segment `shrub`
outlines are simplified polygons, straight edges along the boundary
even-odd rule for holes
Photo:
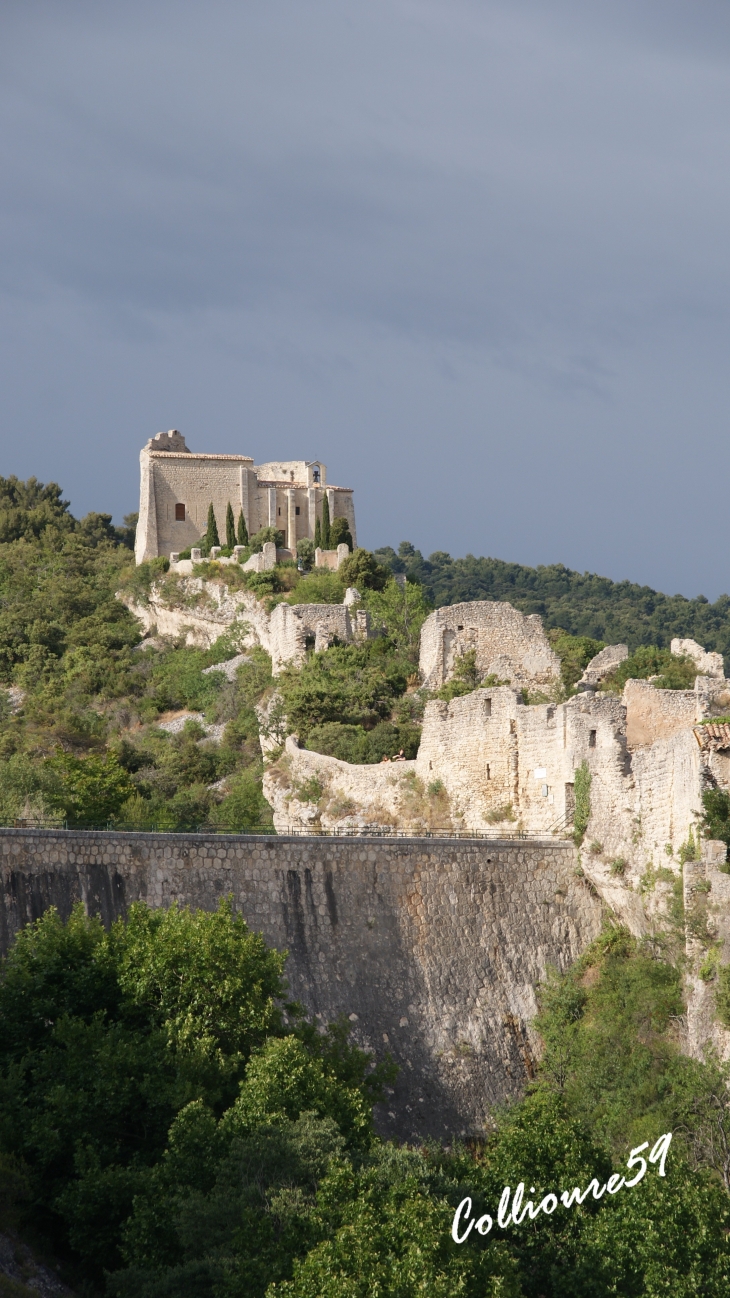
[[[298,557],[306,569],[314,567],[315,561],[315,544],[308,538],[302,538],[297,542],[296,551]]]
[[[346,519],[342,517],[338,517],[333,520],[330,527],[330,544],[329,548],[336,549],[339,544],[347,544],[351,551],[354,549],[353,539]]]
[[[220,545],[220,541],[212,501],[209,506],[207,523],[207,527],[204,540],[207,553],[212,547]]]
[[[318,568],[305,575],[298,581],[289,597],[289,602],[293,604],[306,604],[310,603],[335,604],[342,603],[344,595],[344,588],[339,572],[335,572],[322,568]]]
[[[564,688],[567,692],[571,691],[580,678],[591,659],[605,647],[604,641],[585,636],[570,635],[559,627],[548,631],[548,638],[553,649],[560,660],[561,679]]]
[[[357,549],[341,564],[337,574],[344,586],[348,587],[352,586],[361,591],[368,590],[383,591],[388,583],[392,578],[387,568],[379,564],[372,553],[363,549]]]
[[[705,790],[702,795],[703,812],[702,825],[702,831],[705,837],[725,842],[730,847],[730,794],[724,790],[719,788]]]
[[[284,547],[284,533],[272,526],[261,527],[254,535],[250,537],[249,544],[252,553],[260,553],[263,549],[264,543],[273,542],[278,549]]]
[[[249,543],[248,532],[245,518],[242,509],[239,513],[237,525],[237,544],[243,546],[247,547]]]
[[[686,656],[673,655],[669,649],[661,649],[654,646],[641,646],[617,667],[602,683],[601,689],[613,692],[620,692],[628,679],[645,679],[656,677],[654,684],[656,688],[669,689],[692,689],[698,672],[697,666],[692,659]]]
[[[575,772],[574,781],[575,808],[573,821],[574,835],[577,846],[582,842],[591,814],[590,799],[591,774],[586,762],[584,760]]]
[[[388,721],[382,721],[369,731],[360,726],[331,722],[312,728],[307,737],[307,749],[354,764],[373,764],[381,762],[384,757],[393,757],[403,750],[405,758],[412,761],[417,755],[420,738],[420,727],[407,724],[398,725]]]

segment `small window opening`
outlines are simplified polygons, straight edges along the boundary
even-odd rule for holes
[[[313,480],[317,485],[320,481],[320,471],[319,466],[314,466],[313,471]]]
[[[588,744],[590,748],[596,748],[596,730],[594,729],[589,732]]]
[[[295,512],[297,516],[300,515],[300,507],[298,506],[295,507]]]
[[[490,697],[485,700],[485,717],[491,717],[492,711],[492,701]]]
[[[281,507],[278,507],[278,514],[280,517],[281,513]]]
[[[457,626],[457,631],[463,631],[464,627],[463,624],[461,624]]]
[[[176,503],[175,508],[175,521],[185,521],[186,513],[186,508],[184,503]]]
[[[491,777],[490,772],[490,765],[486,763],[486,780],[490,780]]]

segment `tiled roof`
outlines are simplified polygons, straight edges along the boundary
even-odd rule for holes
[[[726,723],[721,724],[708,723],[694,727],[694,733],[700,748],[704,751],[715,751],[730,749],[730,724]]]

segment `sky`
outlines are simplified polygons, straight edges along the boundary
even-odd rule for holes
[[[730,372],[730,5],[705,0],[314,0],[125,0],[122,5],[96,0],[0,0],[0,474],[60,481],[76,515],[94,508],[120,517],[138,507],[138,450],[158,431],[178,427],[192,450],[325,461],[330,482],[355,488],[359,543],[373,548],[407,539],[424,551],[482,554],[532,565],[556,563],[710,600],[730,589],[728,387]]]

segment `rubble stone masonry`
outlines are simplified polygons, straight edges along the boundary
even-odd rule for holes
[[[350,1019],[355,1039],[379,1057],[390,1050],[401,1070],[377,1120],[381,1133],[411,1140],[480,1131],[491,1106],[519,1092],[533,1072],[538,1041],[530,1023],[536,1012],[536,986],[550,966],[568,968],[600,930],[601,902],[576,872],[575,849],[568,842],[281,837],[57,831],[0,829],[0,949],[6,951],[18,929],[54,905],[65,918],[77,900],[108,924],[138,898],[157,908],[176,902],[210,910],[230,894],[236,911],[273,946],[289,951],[286,969],[291,994],[324,1023],[344,1014]]]

